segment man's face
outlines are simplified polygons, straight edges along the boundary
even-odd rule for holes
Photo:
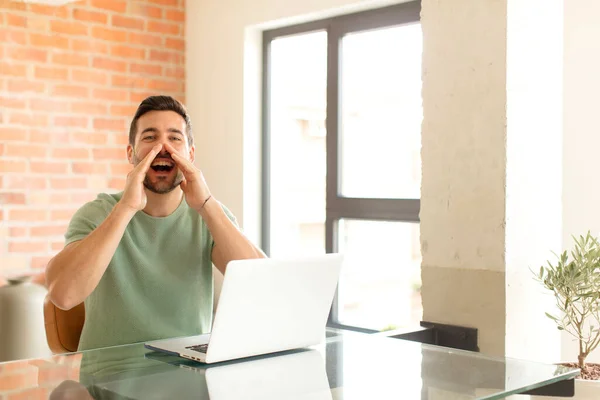
[[[169,143],[181,156],[186,157],[193,162],[194,148],[189,146],[186,134],[186,122],[178,113],[171,111],[152,111],[143,115],[137,122],[137,132],[134,146],[128,145],[128,160],[135,165],[139,164],[156,144]],[[145,177],[144,186],[152,192],[162,194],[171,192],[183,181],[183,175],[167,150],[163,148],[155,158]]]

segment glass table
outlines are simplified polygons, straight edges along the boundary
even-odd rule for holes
[[[148,350],[140,343],[54,356],[45,359],[25,360],[0,364],[0,398],[53,399],[204,399],[219,400],[242,399],[321,399],[326,400],[379,399],[428,400],[497,399],[571,379],[579,374],[579,370],[553,365],[506,358],[489,357],[476,353],[367,334],[328,329],[322,344],[303,349],[209,366]]]

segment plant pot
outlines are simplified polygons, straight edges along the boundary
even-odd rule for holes
[[[47,291],[44,287],[31,282],[31,277],[23,277],[8,280],[8,285],[0,286],[0,362],[29,358],[47,357],[51,355],[46,339],[43,312],[43,303]]]
[[[557,400],[596,400],[600,399],[600,380],[589,380],[575,379],[575,393],[574,397],[558,397],[536,396],[529,396],[529,400],[550,400],[548,399]],[[528,396],[514,396],[514,400],[526,400]]]

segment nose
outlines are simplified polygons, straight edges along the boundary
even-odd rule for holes
[[[160,134],[158,139],[157,142],[158,144],[162,144],[164,147],[164,144],[169,142],[169,135],[164,134]]]
[[[159,158],[171,158],[171,156],[169,152],[163,148],[156,157]]]
[[[157,157],[170,157],[170,153],[166,150],[165,144],[169,142],[168,136],[166,135],[161,135],[156,142],[156,144],[161,144],[162,148]]]

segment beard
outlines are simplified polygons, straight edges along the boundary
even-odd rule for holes
[[[155,182],[152,181],[148,173],[146,175],[144,179],[143,184],[147,189],[154,193],[161,194],[165,194],[169,193],[179,186],[183,180],[184,177],[182,172],[175,165],[176,173],[174,176],[163,176],[159,177]],[[133,157],[134,165],[138,165],[141,160],[134,153]],[[160,155],[155,158],[158,159],[167,159],[174,162],[170,156],[160,156]]]

